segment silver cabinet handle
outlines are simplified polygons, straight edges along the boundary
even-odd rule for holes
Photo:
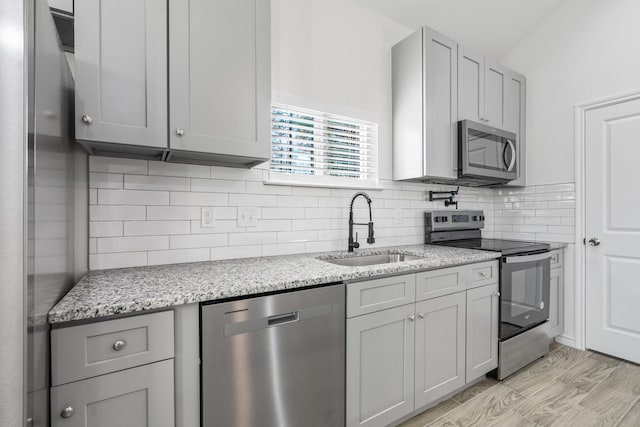
[[[479,276],[482,278],[486,278],[486,276],[487,276],[485,272],[479,272]]]
[[[599,246],[601,242],[600,241],[598,238],[594,237],[594,238],[589,239],[589,241],[588,241],[591,246]]]
[[[409,315],[408,318],[409,321],[413,321],[415,320],[415,316],[413,315]]]
[[[496,292],[492,295],[499,297],[501,295],[500,292]]]
[[[61,417],[64,418],[69,418],[73,415],[75,411],[73,407],[69,406],[68,406],[62,410],[60,414]]]
[[[86,114],[81,117],[81,121],[85,124],[89,125],[92,124],[92,119],[88,114],[87,116]]]
[[[113,345],[113,349],[116,351],[120,351],[126,347],[126,341],[122,340],[117,340]]]
[[[185,133],[184,129],[179,128],[177,129],[176,130],[176,135],[179,136],[183,136]]]
[[[420,319],[424,319],[425,315],[424,313],[418,313],[418,318]]]

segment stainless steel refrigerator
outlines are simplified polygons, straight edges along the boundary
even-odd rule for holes
[[[0,426],[48,426],[49,340],[48,311],[87,270],[87,170],[86,157],[73,142],[73,81],[46,0],[3,0],[0,4],[0,154]]]

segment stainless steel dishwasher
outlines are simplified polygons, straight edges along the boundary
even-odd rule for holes
[[[202,362],[201,381],[202,395],[201,399],[202,425],[208,427],[325,427],[344,426],[345,382],[345,288],[343,283],[221,303],[204,303],[201,307],[201,358]]]

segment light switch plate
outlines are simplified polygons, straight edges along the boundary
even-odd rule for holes
[[[255,227],[258,225],[258,221],[260,216],[259,208],[255,207],[238,207],[238,215],[237,219],[238,223],[238,226],[243,227]]]
[[[204,228],[214,228],[215,226],[215,221],[214,208],[212,207],[202,207],[201,210],[201,227]]]

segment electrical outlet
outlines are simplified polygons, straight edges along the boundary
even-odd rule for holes
[[[239,207],[238,210],[238,215],[237,220],[238,222],[238,226],[243,227],[257,227],[260,214],[258,207]]]
[[[399,225],[403,224],[402,208],[395,208],[394,213],[394,223],[395,225]]]
[[[202,207],[201,210],[201,227],[204,228],[211,228],[215,227],[215,223],[214,208],[212,207]]]

